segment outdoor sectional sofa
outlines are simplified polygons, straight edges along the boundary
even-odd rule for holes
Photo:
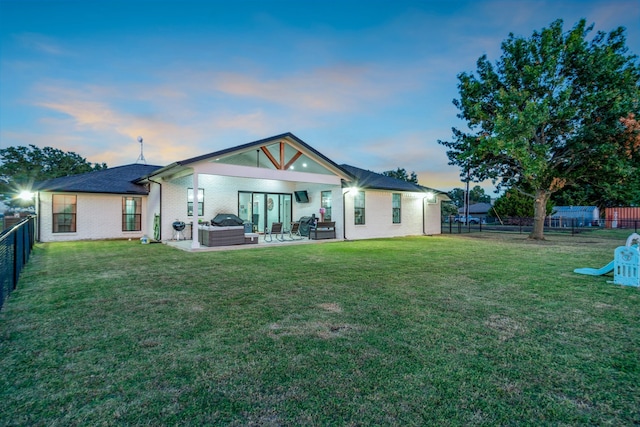
[[[328,239],[336,239],[335,222],[331,221],[331,222],[325,221],[327,222],[319,222],[314,226],[310,227],[309,234],[309,238],[313,240]]]
[[[219,246],[241,245],[245,243],[245,226],[200,226],[198,230],[198,240],[201,245],[210,247]]]

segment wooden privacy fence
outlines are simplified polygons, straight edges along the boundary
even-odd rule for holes
[[[12,291],[16,289],[20,273],[28,261],[32,249],[35,243],[35,216],[30,216],[3,231],[0,235],[0,309]]]

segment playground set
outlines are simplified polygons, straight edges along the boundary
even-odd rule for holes
[[[627,286],[640,287],[640,235],[633,233],[627,238],[626,245],[616,248],[614,252],[614,260],[601,268],[579,268],[574,270],[575,273],[595,276],[604,275],[613,272],[614,276],[613,282],[608,282],[614,284]]]

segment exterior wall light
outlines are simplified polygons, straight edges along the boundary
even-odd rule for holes
[[[34,192],[33,194],[32,192],[27,190],[24,190],[19,193],[18,198],[24,201],[32,201],[34,196]]]
[[[425,196],[425,199],[427,203],[431,202],[435,202],[435,194],[432,192],[427,192]]]

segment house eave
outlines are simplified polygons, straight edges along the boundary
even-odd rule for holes
[[[147,191],[98,191],[84,190],[69,188],[58,188],[54,189],[48,188],[41,188],[36,190],[36,192],[41,193],[63,193],[86,194],[98,194],[121,195],[133,195],[148,196],[149,192]]]

